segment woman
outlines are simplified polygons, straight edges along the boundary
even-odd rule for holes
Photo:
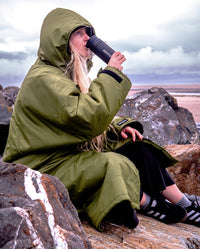
[[[126,58],[119,52],[114,53],[109,62],[107,67],[98,74],[97,78],[90,82],[87,74],[92,65],[91,58],[91,51],[85,46],[91,35],[95,33],[94,29],[88,21],[73,11],[58,8],[54,10],[47,15],[42,26],[37,60],[28,73],[22,85],[15,104],[15,108],[12,116],[7,144],[2,160],[9,162],[21,163],[41,172],[51,174],[59,178],[68,189],[71,199],[79,212],[84,212],[96,228],[101,230],[101,224],[104,219],[110,219],[132,228],[137,227],[138,221],[135,211],[137,209],[150,216],[152,212],[160,213],[158,219],[166,223],[177,222],[185,219],[187,213],[185,208],[165,201],[164,196],[172,202],[181,202],[191,207],[191,202],[181,193],[165,170],[158,165],[158,177],[164,177],[155,193],[151,191],[145,193],[140,190],[140,178],[144,178],[148,174],[144,165],[139,167],[140,175],[133,162],[139,157],[127,159],[134,153],[123,156],[126,152],[120,144],[130,142],[129,134],[133,140],[128,147],[134,146],[141,142],[143,149],[148,151],[150,159],[155,154],[162,160],[166,160],[168,166],[176,162],[168,153],[153,143],[142,138],[142,125],[138,122],[128,118],[114,118],[125,99],[131,86],[131,82],[122,72],[122,64]],[[141,179],[142,187],[146,187]]]

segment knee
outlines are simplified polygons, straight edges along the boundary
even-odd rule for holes
[[[120,154],[113,152],[107,152],[103,154],[107,162],[108,169],[123,172],[121,173],[126,172],[127,175],[128,171],[130,174],[139,179],[139,172],[137,168],[136,167],[133,162],[126,157]]]

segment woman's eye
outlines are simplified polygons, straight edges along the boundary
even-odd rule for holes
[[[76,32],[76,34],[81,36],[84,35],[84,31],[82,30],[80,30]]]

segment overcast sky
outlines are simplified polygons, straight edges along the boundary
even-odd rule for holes
[[[11,85],[15,85],[20,86],[27,72],[36,59],[39,42],[40,29],[44,18],[52,9],[59,7],[67,8],[76,11],[90,21],[95,28],[98,37],[105,41],[116,50],[123,52],[127,59],[124,65],[124,71],[131,79],[133,84],[170,83],[181,83],[200,84],[200,0],[83,0],[0,0],[0,14],[1,18],[0,27],[0,84],[4,87]],[[100,67],[104,67],[105,63],[98,58],[94,58],[94,67],[90,74],[93,79]]]

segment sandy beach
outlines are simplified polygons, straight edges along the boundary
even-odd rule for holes
[[[178,96],[179,97],[175,96],[175,98],[176,98],[178,102],[178,106],[183,107],[189,110],[193,115],[195,122],[200,123],[200,95],[199,97],[191,96],[180,96],[182,97]]]
[[[193,115],[195,122],[200,123],[200,84],[196,84],[196,85],[150,85],[139,85],[133,86],[131,90],[130,91],[129,95],[133,94],[135,92],[140,91],[154,87],[160,87],[165,89],[166,90],[177,99],[179,108],[180,107],[183,107],[189,110]]]

